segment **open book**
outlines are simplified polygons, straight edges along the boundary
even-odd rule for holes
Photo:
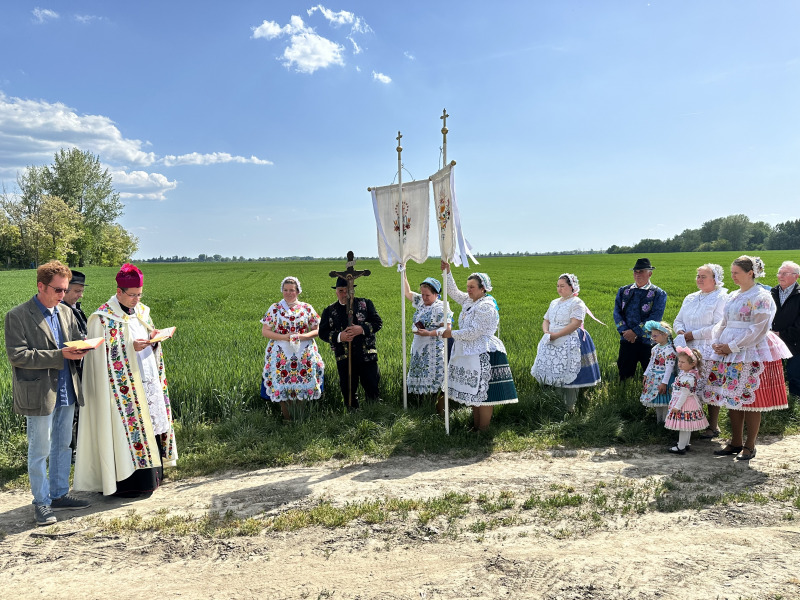
[[[158,335],[150,339],[150,343],[157,343],[165,340],[170,338],[174,335],[176,328],[175,326],[159,330]]]
[[[103,337],[98,337],[85,340],[77,340],[63,343],[65,346],[76,349],[94,349],[103,343],[104,339]]]

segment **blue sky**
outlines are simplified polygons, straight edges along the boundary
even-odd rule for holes
[[[396,131],[403,131],[404,180],[425,178],[439,168],[441,109],[449,111],[448,159],[457,160],[456,181],[464,231],[476,251],[551,251],[634,243],[644,237],[667,237],[712,218],[740,212],[772,224],[800,218],[800,116],[800,4],[794,1],[632,1],[404,2],[348,1],[322,4],[276,1],[62,2],[6,2],[0,8],[0,176],[11,191],[16,174],[30,164],[48,164],[61,146],[93,151],[110,170],[127,208],[121,222],[140,238],[139,257],[210,254],[254,256],[376,254],[376,230],[367,186],[387,185],[396,177]]]

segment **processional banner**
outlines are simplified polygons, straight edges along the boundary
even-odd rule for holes
[[[371,190],[373,206],[376,222],[379,260],[383,266],[392,266],[396,263],[405,264],[409,259],[421,264],[428,258],[428,248],[430,201],[428,180],[402,183],[402,206],[399,206],[400,193],[398,185],[378,187]]]
[[[468,266],[470,257],[477,265],[478,262],[471,253],[471,247],[464,237],[456,199],[454,179],[454,165],[447,165],[430,178],[433,184],[434,202],[441,254],[441,258],[458,266]]]

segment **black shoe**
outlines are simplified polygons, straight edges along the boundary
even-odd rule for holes
[[[686,448],[682,449],[676,446],[674,446],[668,449],[669,454],[670,453],[680,455],[685,455],[686,453]]]
[[[34,509],[35,519],[37,526],[48,526],[56,523],[57,519],[50,507],[46,505],[35,505]]]
[[[699,433],[698,437],[701,439],[705,439],[709,440],[718,437],[721,433],[719,429],[713,429],[709,427]]]
[[[68,493],[51,501],[51,508],[55,510],[67,509],[78,510],[87,508],[91,505],[88,501],[82,500],[69,495]]]
[[[722,449],[716,450],[712,454],[719,456],[728,456],[735,455],[742,451],[743,446],[733,446],[729,444]]]
[[[742,452],[736,456],[736,461],[748,461],[756,456],[756,448],[749,448],[745,446],[742,448]],[[744,454],[744,451],[747,451],[747,454]]]

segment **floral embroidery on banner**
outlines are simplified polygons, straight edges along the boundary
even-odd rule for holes
[[[441,238],[445,239],[445,233],[448,228],[448,224],[450,220],[451,213],[450,204],[450,198],[445,193],[443,189],[441,189],[437,203],[437,218],[439,225]]]
[[[402,233],[403,241],[405,241],[411,226],[411,220],[408,214],[409,207],[407,201],[402,201]],[[400,232],[400,226],[401,218],[398,212],[397,206],[394,208],[396,217],[394,221],[394,231],[398,233]]]

